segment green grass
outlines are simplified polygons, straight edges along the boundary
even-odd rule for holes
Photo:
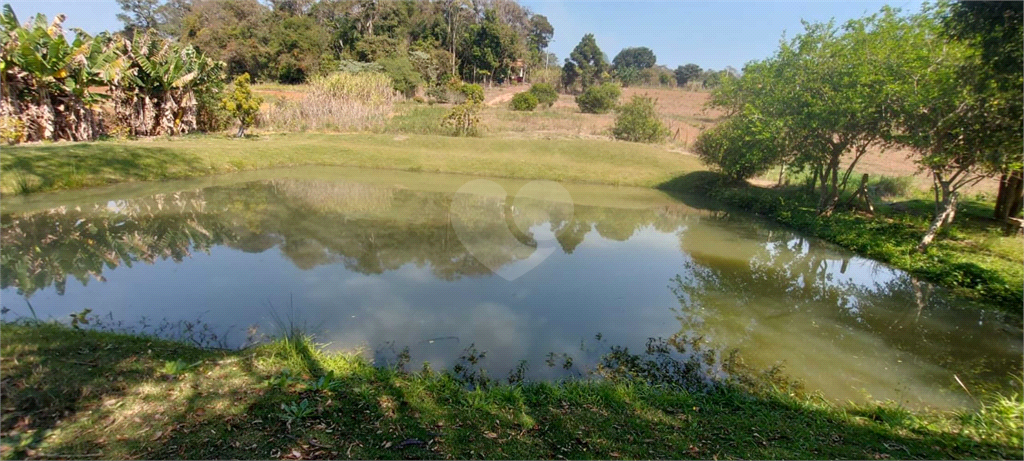
[[[216,136],[193,136],[120,142],[60,143],[4,147],[0,160],[0,193],[5,194],[68,189],[123,182],[187,178],[219,173],[300,165],[327,165],[469,174],[486,176],[651,187],[676,175],[702,168],[694,157],[669,152],[659,147],[591,140],[533,140],[490,138],[457,138],[444,136],[376,134],[285,134],[239,139]]]
[[[447,135],[452,130],[441,125],[444,117],[451,109],[447,106],[439,105],[407,104],[401,104],[395,114],[390,119],[383,130],[388,133],[435,135]]]
[[[732,386],[708,393],[678,391],[665,386],[621,381],[502,384],[472,391],[450,373],[426,372],[407,373],[391,368],[375,368],[353,355],[324,353],[307,340],[282,340],[243,351],[211,351],[146,337],[74,330],[54,324],[4,324],[1,362],[4,379],[0,436],[3,458],[97,458],[101,459],[228,458],[514,458],[719,458],[859,458],[1020,458],[1022,403],[1019,397],[992,400],[983,411],[957,414],[915,413],[889,405],[837,406],[773,391],[751,393]]]
[[[920,198],[902,202],[898,208],[880,204],[874,216],[848,210],[841,210],[828,217],[818,216],[815,211],[816,199],[797,187],[772,189],[743,185],[723,185],[718,175],[708,172],[688,174],[659,186],[667,190],[706,190],[709,195],[729,205],[771,218],[798,231],[827,240],[870,258],[887,263],[911,274],[947,287],[961,295],[999,308],[1019,319],[1024,298],[1024,250],[1020,236],[1002,236],[1000,224],[991,219],[993,203],[965,200],[956,219],[924,253],[917,253],[916,247],[930,224],[934,207],[931,201]]]

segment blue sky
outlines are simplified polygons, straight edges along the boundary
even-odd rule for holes
[[[626,46],[646,46],[655,51],[659,63],[671,67],[692,62],[706,68],[742,67],[746,62],[771,56],[784,32],[790,37],[802,30],[800,20],[825,21],[833,17],[840,22],[878,11],[885,4],[913,11],[920,9],[920,0],[907,0],[860,2],[816,1],[794,2],[772,1],[743,2],[739,1],[590,1],[520,0],[534,12],[547,16],[555,29],[555,36],[549,50],[557,54],[560,61],[567,56],[585,33],[594,33],[599,46],[610,58]],[[9,2],[22,22],[39,11],[50,17],[59,12],[68,15],[67,27],[79,27],[91,33],[120,29],[120,23],[116,18],[119,8],[114,0],[15,0]]]

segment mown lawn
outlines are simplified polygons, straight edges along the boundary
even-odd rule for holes
[[[237,139],[220,136],[192,136],[120,142],[57,143],[4,147],[0,156],[0,194],[69,189],[122,182],[187,178],[218,173],[299,165],[326,165],[453,173],[513,178],[545,179],[562,181],[651,187],[676,175],[702,168],[695,157],[666,151],[663,147],[631,143],[594,140],[541,140],[486,138],[461,138],[427,135],[359,134],[276,134],[247,139]]]
[[[4,324],[2,330],[3,409],[0,431],[3,458],[200,459],[398,458],[600,458],[604,459],[651,458],[756,459],[1021,458],[1021,403],[1017,397],[991,404],[983,411],[958,414],[913,413],[891,406],[839,407],[775,391],[749,392],[733,386],[707,393],[680,391],[657,383],[576,381],[556,383],[497,384],[473,391],[450,372],[409,372],[370,366],[357,356],[324,354],[307,340],[277,342],[241,351],[212,351],[146,337],[74,330],[55,324]]]

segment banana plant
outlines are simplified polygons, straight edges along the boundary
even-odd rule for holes
[[[148,32],[135,35],[132,40],[122,37],[116,48],[120,62],[117,66],[120,70],[111,81],[110,85],[115,98],[115,109],[120,119],[138,135],[180,134],[195,130],[197,106],[195,92],[205,90],[211,83],[222,78],[223,64],[210,60],[190,46],[182,46]]]
[[[84,140],[94,138],[99,130],[91,107],[102,99],[103,95],[90,92],[89,87],[104,84],[104,68],[112,62],[113,56],[108,49],[106,37],[94,38],[80,30],[76,30],[74,41],[68,42],[62,27],[65,17],[58,14],[50,23],[41,13],[22,27],[9,5],[5,5],[0,16],[0,75],[3,85],[3,96],[0,100],[0,116],[20,118],[26,128],[25,140],[54,139]]]

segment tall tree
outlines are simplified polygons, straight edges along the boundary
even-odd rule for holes
[[[652,50],[646,47],[628,47],[620,51],[615,57],[612,62],[615,69],[627,68],[631,68],[639,70],[650,68],[656,64],[656,57]]]
[[[487,10],[480,24],[472,25],[469,32],[472,42],[469,52],[470,61],[474,65],[474,69],[490,76],[504,78],[502,71],[507,71],[513,62],[520,57],[523,51],[522,43],[511,26],[500,21],[495,10]]]
[[[691,64],[681,65],[676,68],[674,72],[674,76],[678,86],[685,86],[687,83],[696,79],[702,74],[702,70],[700,66],[690,63]]]
[[[137,30],[143,31],[159,29],[163,22],[161,19],[163,6],[161,0],[116,0],[123,13],[117,14],[117,18],[124,24],[126,32],[133,33]]]
[[[458,51],[457,46],[461,39],[463,31],[466,25],[472,18],[472,12],[468,0],[441,0],[442,6],[442,11],[445,21],[449,50],[451,54],[451,63],[452,75],[458,75],[456,56],[458,55]]]
[[[779,156],[792,159],[796,165],[810,167],[813,176],[822,183],[817,211],[822,214],[830,214],[838,204],[839,195],[857,164],[871,145],[883,140],[892,123],[885,98],[887,80],[879,73],[899,67],[899,54],[892,49],[899,43],[887,32],[877,33],[899,21],[898,11],[886,8],[882,13],[849,22],[841,28],[832,23],[805,23],[805,32],[782,44],[774,56],[766,60],[747,64],[741,77],[724,77],[732,72],[723,71],[711,74],[721,79],[721,87],[713,94],[713,103],[727,108],[734,113],[740,113],[749,105],[757,113],[769,119],[783,121],[786,130],[778,135],[785,146],[799,146],[797,154]],[[843,169],[841,163],[845,160],[849,162]]]
[[[546,16],[538,14],[534,14],[530,19],[530,27],[529,42],[532,48],[539,53],[543,54],[549,45],[550,41],[554,34],[554,27],[551,25]]]
[[[947,33],[956,40],[965,42],[980,53],[979,71],[983,74],[982,81],[988,83],[994,107],[987,125],[991,135],[1000,136],[1006,144],[1002,149],[1013,154],[1005,163],[997,168],[1001,176],[994,214],[996,219],[1002,220],[1020,213],[1024,199],[1024,171],[1021,156],[1021,122],[1024,118],[1024,27],[1024,3],[1005,1],[971,1],[952,4],[944,24]]]
[[[608,71],[608,64],[602,52],[598,46],[593,34],[586,34],[570,54],[570,58],[579,76],[579,80],[583,88],[585,89],[596,83],[601,82],[604,74]]]

